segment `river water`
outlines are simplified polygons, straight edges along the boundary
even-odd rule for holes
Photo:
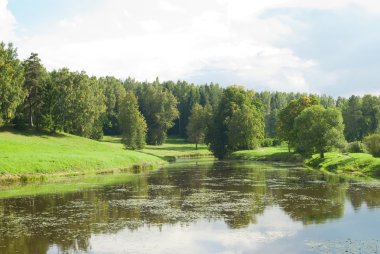
[[[21,188],[18,197],[4,197],[0,199],[0,253],[380,253],[380,186],[377,182],[359,183],[290,165],[253,163],[249,162],[217,162],[205,160],[174,163],[161,169],[130,176],[100,176],[89,184],[84,180],[76,179],[73,187],[68,183],[58,183],[50,187],[52,193],[39,192],[45,185],[25,186],[35,195],[26,197]]]

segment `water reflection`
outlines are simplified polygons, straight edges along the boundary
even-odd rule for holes
[[[258,248],[255,243],[291,236],[308,225],[327,224],[339,219],[343,221],[348,199],[358,214],[364,204],[379,215],[380,199],[380,187],[350,183],[338,177],[329,176],[300,168],[261,164],[213,162],[199,163],[190,162],[175,164],[160,170],[135,176],[133,180],[125,183],[71,193],[19,198],[0,199],[0,253],[54,253],[59,251],[68,252],[75,250],[86,252],[104,253],[113,248],[121,253],[123,249],[133,252],[149,252],[149,247],[155,252],[174,251],[177,244],[172,234],[181,234],[187,241],[189,252],[220,252],[232,246],[240,246],[239,250],[251,251]],[[215,246],[222,249],[214,250]]]

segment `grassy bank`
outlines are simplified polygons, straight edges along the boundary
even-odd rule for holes
[[[177,137],[172,137],[167,138],[165,144],[158,146],[148,145],[140,152],[150,155],[156,156],[162,159],[171,161],[177,158],[188,158],[203,157],[207,157],[212,156],[212,153],[208,150],[206,145],[198,145],[197,151],[194,144],[187,143],[184,139]],[[121,143],[121,138],[113,136],[105,136],[102,141],[112,144],[122,150],[123,146]]]
[[[46,133],[29,132],[27,131],[21,132],[9,129],[0,131],[0,180],[12,180],[25,177],[29,179],[38,178],[45,175],[69,175],[93,173],[108,173],[129,170],[138,170],[142,167],[154,167],[165,163],[176,158],[187,157],[203,157],[212,155],[203,144],[199,146],[197,151],[195,145],[187,143],[182,139],[173,137],[169,138],[165,144],[161,146],[147,146],[145,150],[135,151],[126,150],[120,142],[120,138],[116,137],[106,137],[101,141],[96,141],[72,135],[61,133],[53,135]]]
[[[358,177],[371,177],[380,178],[380,158],[374,158],[372,155],[363,153],[351,153],[345,154],[334,152],[326,153],[323,159],[316,155],[309,159],[305,159],[299,154],[292,152],[288,152],[287,147],[270,147],[266,148],[261,148],[254,150],[236,151],[229,157],[232,159],[237,159],[257,161],[271,161],[294,162],[302,163],[307,166],[329,173],[339,174],[347,176]]]
[[[325,154],[325,158],[321,159],[319,156],[315,155],[312,158],[305,161],[306,165],[323,170],[323,171],[351,176],[360,176],[358,177],[366,176],[380,178],[380,158],[374,158],[372,155],[363,153],[352,153],[344,154],[331,152]]]
[[[292,162],[296,162],[303,163],[304,161],[303,157],[296,153],[290,152],[289,153],[287,148],[285,147],[263,147],[265,148],[260,148],[253,150],[248,150],[238,151],[231,154],[229,158],[232,159],[242,160],[261,161],[273,161]]]
[[[50,135],[32,132],[25,132],[3,131],[0,134],[0,175],[4,176],[36,174],[56,174],[63,173],[67,174],[80,172],[81,173],[98,172],[102,170],[110,170],[125,169],[137,165],[148,165],[152,166],[162,164],[166,162],[158,157],[149,154],[133,151],[129,151],[122,148],[111,143],[96,141],[67,134],[62,134]]]

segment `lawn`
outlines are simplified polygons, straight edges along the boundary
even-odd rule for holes
[[[372,155],[364,153],[351,153],[345,154],[333,152],[325,153],[325,158],[321,159],[318,155],[314,155],[310,160],[306,160],[306,164],[312,167],[334,173],[356,176],[363,176],[380,177],[380,158],[374,158]]]
[[[295,162],[299,162],[315,169],[318,169],[328,173],[334,173],[347,176],[360,177],[366,176],[378,178],[380,177],[380,158],[374,158],[372,155],[364,153],[351,153],[345,154],[337,152],[333,152],[325,153],[325,158],[321,158],[318,154],[313,155],[311,159],[304,159],[300,154],[288,151],[286,147],[266,147],[264,148],[260,148],[253,150],[245,150],[232,153],[229,158],[232,159],[236,159],[258,161],[272,161]]]
[[[127,150],[112,143],[102,142],[92,140],[72,135],[60,133],[53,135],[31,132],[17,132],[10,130],[0,132],[0,174],[30,174],[37,173],[80,172],[93,172],[106,169],[116,169],[127,168],[135,164],[143,164],[156,165],[164,163],[163,160],[150,154]]]
[[[174,160],[175,158],[194,157],[201,157],[212,156],[212,153],[208,150],[206,145],[198,145],[197,151],[195,148],[195,144],[187,143],[183,138],[172,136],[167,138],[165,144],[159,146],[149,145],[139,152],[143,153],[156,156],[166,160]],[[123,146],[121,143],[121,138],[116,136],[105,136],[102,141],[108,143],[112,144],[116,147],[122,148]]]
[[[280,146],[276,147],[265,147],[259,148],[252,150],[247,150],[237,151],[233,153],[228,157],[231,159],[248,160],[257,161],[274,161],[297,162],[303,162],[303,157],[297,153],[292,152],[288,152],[288,148],[285,146]]]
[[[205,145],[199,145],[196,151],[195,146],[178,137],[170,137],[164,145],[158,146],[148,146],[144,149],[139,151],[126,150],[120,141],[120,137],[114,137],[106,136],[101,141],[97,141],[68,134],[62,133],[52,134],[27,131],[21,132],[10,129],[0,131],[0,176],[41,174],[62,173],[68,174],[96,172],[102,171],[109,172],[126,169],[136,165],[144,165],[155,166],[163,164],[170,160],[182,157],[201,157],[210,156],[211,154]]]

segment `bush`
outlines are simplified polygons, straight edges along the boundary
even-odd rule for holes
[[[273,139],[273,143],[272,146],[280,146],[282,143],[280,139]]]
[[[261,141],[261,147],[272,147],[279,146],[283,143],[278,139],[268,138],[266,138]]]
[[[366,151],[365,147],[362,142],[358,141],[354,141],[347,144],[344,150],[344,152],[355,153],[365,153]]]
[[[380,157],[380,134],[373,134],[364,138],[364,143],[369,153],[373,155],[375,157]]]
[[[266,138],[262,140],[261,143],[261,147],[269,147],[273,146],[273,139],[269,138]]]

